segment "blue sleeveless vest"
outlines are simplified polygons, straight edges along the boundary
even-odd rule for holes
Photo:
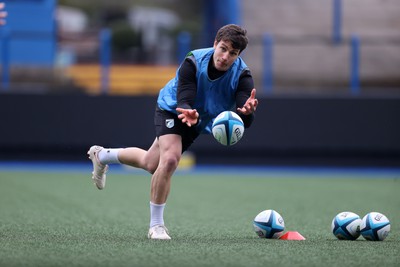
[[[207,48],[203,49],[195,50],[191,52],[194,58],[197,69],[196,73],[197,85],[197,93],[195,102],[192,108],[197,109],[200,117],[199,123],[196,127],[199,132],[203,132],[210,133],[213,119],[221,112],[235,108],[235,93],[237,89],[239,78],[242,73],[247,67],[244,61],[239,57],[223,75],[217,79],[213,80],[209,79],[207,70],[209,62],[212,58],[214,52],[214,48]],[[164,88],[160,91],[157,102],[159,107],[164,110],[172,112],[176,114],[178,77],[179,69],[178,69],[174,78],[168,82]]]

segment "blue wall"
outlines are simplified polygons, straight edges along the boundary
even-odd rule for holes
[[[2,41],[0,44],[0,52],[4,43],[4,38],[9,37],[8,54],[10,64],[19,65],[38,65],[51,66],[54,64],[56,53],[56,26],[55,15],[57,0],[5,0],[6,6],[6,10],[8,14],[6,26],[0,28],[0,34]],[[0,62],[2,62],[2,57],[0,57]]]

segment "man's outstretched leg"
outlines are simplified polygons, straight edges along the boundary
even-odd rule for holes
[[[92,179],[97,188],[101,190],[105,187],[106,179],[106,173],[108,170],[108,164],[123,164],[138,168],[144,169],[150,173],[153,174],[156,169],[158,165],[159,159],[159,154],[158,143],[157,138],[153,144],[148,151],[136,147],[122,148],[104,148],[101,146],[95,145],[91,147],[87,153],[93,164]]]

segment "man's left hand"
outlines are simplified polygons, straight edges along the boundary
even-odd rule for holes
[[[253,88],[250,96],[247,100],[242,108],[237,108],[237,111],[242,114],[247,115],[248,115],[255,112],[258,105],[258,100],[255,98],[256,94],[256,90],[257,89]]]

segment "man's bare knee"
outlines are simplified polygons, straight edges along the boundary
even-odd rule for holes
[[[172,156],[168,156],[163,162],[163,166],[167,172],[174,172],[178,166],[180,158],[180,156],[170,155]]]

